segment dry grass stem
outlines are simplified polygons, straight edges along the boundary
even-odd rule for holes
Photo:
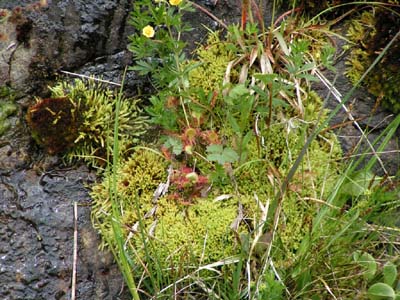
[[[75,294],[76,296],[76,286],[77,268],[77,264],[78,244],[78,226],[77,221],[78,217],[77,210],[77,202],[75,201],[73,206],[74,210],[74,230],[73,251],[73,264],[71,290],[71,300],[75,300],[76,299]]]

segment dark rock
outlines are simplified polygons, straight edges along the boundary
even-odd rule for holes
[[[2,25],[2,33],[7,37],[0,45],[0,76],[2,84],[6,83],[15,88],[27,92],[39,92],[46,87],[47,80],[53,80],[57,72],[62,69],[75,70],[89,61],[102,56],[114,54],[125,49],[126,41],[126,20],[130,6],[130,1],[126,0],[114,1],[101,0],[93,1],[78,1],[52,0],[47,7],[34,7],[23,2],[4,3],[0,0],[0,7],[10,8],[7,19]],[[18,4],[22,7],[17,10]]]
[[[90,220],[90,200],[87,187],[96,177],[84,167],[63,168],[59,158],[45,155],[32,141],[25,123],[25,110],[33,101],[32,95],[45,95],[46,85],[54,80],[59,69],[75,71],[90,61],[99,62],[98,57],[111,57],[125,48],[127,42],[125,28],[130,1],[100,1],[48,1],[49,7],[33,8],[30,1],[0,1],[0,7],[10,9],[7,21],[1,24],[0,31],[8,38],[0,43],[0,86],[6,84],[18,92],[17,102],[18,110],[9,118],[10,128],[0,139],[0,299],[69,299],[71,291],[73,232],[73,201],[79,202],[79,224],[78,228],[79,242],[77,295],[79,299],[128,299],[126,291],[120,295],[123,279],[110,254],[98,250],[99,238],[92,228]],[[124,66],[118,56],[100,71],[119,73],[116,69],[123,70]]]
[[[353,156],[357,157],[364,152],[368,153],[359,167],[365,166],[374,155],[382,140],[377,140],[381,133],[396,116],[378,105],[377,106],[375,97],[368,93],[367,89],[361,86],[358,87],[352,91],[353,86],[345,74],[347,66],[345,65],[346,55],[335,64],[336,72],[331,72],[325,71],[325,76],[334,86],[340,94],[340,101],[348,99],[331,121],[331,126],[338,127],[335,131],[339,138],[345,156]],[[373,171],[380,176],[387,175],[395,175],[399,176],[400,164],[400,146],[399,142],[400,132],[400,127],[387,145],[383,153],[379,153],[378,155],[382,163],[378,161],[374,166]],[[339,102],[322,82],[318,82],[312,86],[324,100],[328,97],[327,107],[332,110],[335,109]],[[337,40],[339,50],[343,45],[343,40]],[[351,118],[357,122],[351,122]]]
[[[113,299],[118,296],[123,283],[121,276],[111,257],[110,253],[103,253],[98,250],[98,238],[91,226],[90,217],[90,201],[85,184],[93,175],[89,173],[87,169],[82,167],[73,169],[59,169],[46,173],[39,174],[33,170],[11,172],[8,176],[1,176],[0,193],[1,204],[0,209],[0,279],[3,287],[0,291],[0,299],[54,299],[54,295],[58,295],[58,299],[67,299],[71,291],[72,253],[74,223],[73,218],[73,202],[77,201],[79,205],[78,211],[79,249],[77,269],[78,275],[77,293],[80,299]],[[110,271],[104,275],[105,269]]]

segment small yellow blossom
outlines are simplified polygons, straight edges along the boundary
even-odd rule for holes
[[[169,0],[170,5],[176,6],[181,5],[179,4],[183,1],[181,0]]]
[[[150,38],[154,37],[155,32],[153,27],[149,25],[145,26],[142,30],[142,34],[148,38]]]

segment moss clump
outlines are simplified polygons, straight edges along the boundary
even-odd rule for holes
[[[6,87],[0,87],[0,136],[1,136],[6,133],[9,128],[10,130],[11,124],[10,120],[9,122],[9,117],[13,115],[17,110],[17,106],[14,102],[14,95],[10,89]]]
[[[118,192],[115,200],[122,214],[121,221],[127,243],[131,246],[132,256],[145,261],[147,256],[154,257],[167,266],[201,262],[205,264],[217,261],[239,253],[242,249],[237,237],[241,235],[251,237],[260,219],[261,213],[254,195],[263,202],[267,199],[274,199],[290,167],[301,150],[307,126],[300,122],[288,132],[287,123],[282,122],[273,125],[268,131],[262,132],[266,142],[259,153],[256,140],[252,140],[248,147],[249,155],[249,162],[239,167],[233,174],[237,183],[237,190],[234,185],[216,186],[205,197],[191,200],[189,205],[184,205],[172,197],[173,189],[166,195],[154,202],[153,195],[159,184],[167,181],[167,162],[159,155],[149,150],[140,150],[122,164],[118,172],[117,182]],[[278,233],[281,248],[274,254],[278,265],[291,265],[301,242],[310,229],[312,219],[318,211],[319,205],[311,199],[324,199],[329,193],[337,177],[338,166],[335,160],[341,153],[336,138],[327,133],[312,142],[304,161],[290,185],[286,196],[283,201],[283,208]],[[91,194],[94,204],[92,215],[95,227],[99,229],[105,241],[112,241],[111,220],[111,201],[109,195],[111,176],[107,176],[102,182],[94,186]],[[306,118],[311,121],[320,108],[320,103],[314,101],[314,105],[306,105]],[[240,202],[246,221],[242,220],[236,233],[230,228],[237,216]],[[277,203],[272,203],[264,230],[270,230]],[[221,195],[221,190],[232,195],[229,199],[214,201],[217,196]],[[138,221],[142,221],[144,236],[147,241],[145,253],[143,238],[140,232]]]
[[[166,169],[167,165],[165,161],[161,156],[149,151],[139,150],[129,158],[120,166],[117,184],[118,192],[117,197],[117,201],[123,213],[121,219],[125,228],[131,228],[139,219],[136,210],[139,210],[140,216],[144,216],[153,207],[152,198],[153,193],[161,182],[165,182],[167,174]],[[104,238],[104,242],[112,239],[111,224],[111,215],[112,211],[110,195],[109,193],[112,181],[110,174],[106,174],[102,182],[95,185],[92,188],[91,196],[93,200],[92,217],[93,223],[95,228],[101,231]]]
[[[190,73],[189,79],[192,86],[203,91],[207,94],[210,92],[220,89],[223,81],[227,66],[235,57],[234,53],[228,49],[229,43],[220,40],[218,32],[210,34],[206,44],[199,47],[196,51],[197,58],[189,62],[190,64],[194,65],[198,63],[201,64],[198,67],[193,69]],[[237,73],[234,69],[231,77],[237,76]]]
[[[352,51],[348,60],[349,69],[347,70],[346,74],[353,83],[356,83],[381,52],[385,46],[389,43],[400,28],[399,8],[394,7],[391,11],[381,8],[377,8],[375,12],[365,11],[358,17],[351,21],[347,35],[354,44]],[[400,67],[398,63],[400,59],[400,47],[399,43],[394,43],[385,54],[381,61],[371,71],[361,83],[368,88],[368,91],[372,94],[382,100],[382,105],[393,112],[400,113],[400,87],[398,83],[400,80]]]
[[[101,165],[106,157],[107,153],[112,153],[116,104],[118,97],[115,92],[91,80],[87,82],[77,79],[74,83],[62,82],[50,88],[52,97],[47,99],[38,99],[36,104],[29,108],[27,118],[33,134],[38,143],[42,145],[52,154],[63,152],[66,158],[70,162],[77,158],[81,158],[94,166]],[[130,99],[122,99],[118,116],[120,148],[122,153],[128,151],[131,146],[138,142],[138,138],[147,130],[147,118],[141,114],[141,110],[138,106],[138,100]]]
[[[209,263],[217,261],[231,256],[237,254],[238,250],[235,243],[235,237],[230,227],[237,216],[237,199],[229,199],[222,202],[215,202],[212,198],[199,199],[192,205],[185,207],[167,198],[160,200],[160,204],[156,217],[160,218],[154,232],[155,241],[153,247],[154,255],[158,255],[165,264],[169,259],[176,264],[186,261],[190,263],[196,262]],[[142,244],[140,240],[138,246]]]
[[[235,253],[235,238],[230,228],[231,224],[237,216],[238,206],[238,200],[233,198],[218,202],[213,201],[212,197],[195,200],[192,205],[184,205],[172,198],[167,196],[161,197],[156,204],[153,200],[153,194],[159,184],[166,181],[166,163],[162,157],[150,151],[139,150],[121,166],[117,180],[118,192],[116,199],[122,213],[121,218],[127,239],[131,231],[133,235],[129,242],[135,251],[144,256],[143,242],[141,234],[134,229],[139,230],[137,226],[139,221],[143,222],[145,236],[151,238],[152,242],[147,250],[151,257],[157,257],[164,263],[180,263],[184,260],[190,262],[203,260],[204,263],[218,260]],[[108,193],[111,177],[106,177],[103,182],[93,187],[91,195],[95,205],[92,210],[92,218],[95,226],[107,240],[112,237],[111,228],[111,201]],[[148,213],[155,209],[151,217]]]

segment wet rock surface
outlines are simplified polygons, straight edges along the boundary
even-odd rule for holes
[[[78,254],[77,271],[78,277],[76,291],[78,299],[128,299],[126,292],[122,294],[123,281],[110,253],[98,251],[99,238],[92,228],[90,220],[90,200],[87,187],[97,177],[84,166],[65,167],[58,158],[45,155],[33,145],[23,122],[19,122],[5,135],[0,138],[0,299],[9,300],[19,299],[23,300],[56,299],[70,299],[72,266],[74,221],[73,214],[73,203],[78,202]],[[15,118],[22,117],[21,109]]]
[[[127,23],[131,1],[125,0],[113,1],[101,0],[89,1],[48,0],[48,7],[32,8],[33,1],[0,1],[0,8],[9,8],[11,15],[18,5],[23,8],[21,17],[0,24],[0,33],[5,34],[0,42],[0,86],[7,84],[17,90],[19,95],[16,101],[18,108],[7,120],[12,126],[0,139],[0,299],[10,300],[19,299],[69,299],[71,291],[73,240],[73,201],[78,203],[78,270],[77,299],[129,299],[120,274],[110,254],[98,251],[99,238],[91,227],[90,216],[90,200],[87,186],[96,179],[95,174],[83,166],[64,166],[58,157],[50,157],[34,144],[25,125],[26,107],[34,101],[32,95],[42,96],[46,94],[46,86],[55,80],[61,70],[96,76],[115,82],[120,82],[124,67],[131,64],[132,57],[126,49],[127,35],[133,30]],[[225,22],[229,23],[240,18],[240,2],[235,0],[223,1],[196,1]],[[221,28],[217,22],[198,10],[185,17],[197,27],[187,38],[191,47],[204,40],[207,30],[198,24],[204,24],[213,30]],[[352,98],[354,118],[369,116],[375,100],[360,89]],[[371,133],[376,135],[392,117],[382,110],[378,110],[373,117],[360,120],[360,125],[377,128]],[[361,135],[351,124],[338,131],[345,151],[350,151]],[[146,88],[146,83],[132,72],[127,72],[126,87],[133,94]],[[344,66],[337,66],[340,74],[335,83],[343,95],[352,87],[343,75]],[[400,158],[394,154],[388,160],[391,171],[396,172]],[[343,110],[331,123],[338,124],[348,120]],[[319,86],[322,97],[327,94],[326,87]],[[393,149],[399,149],[399,145],[393,140]],[[336,102],[331,98],[330,107]]]
[[[349,79],[345,76],[346,64],[346,56],[344,56],[335,63],[336,72],[327,71],[323,72],[329,82],[333,84],[339,94],[339,99],[334,96],[321,81],[313,85],[314,88],[323,99],[328,98],[327,107],[332,110],[339,104],[339,100],[343,101],[348,98],[345,103],[331,121],[330,125],[336,127],[335,131],[338,136],[340,142],[345,156],[358,155],[365,152],[368,153],[365,160],[360,166],[364,165],[375,155],[374,153],[381,143],[374,144],[385,129],[397,116],[376,104],[376,98],[369,94],[365,87],[358,87],[348,96],[353,87]],[[377,162],[372,170],[380,176],[387,175],[393,176],[395,175],[399,176],[400,164],[400,127],[386,146],[384,153],[377,154],[383,163]],[[342,47],[344,42],[341,40],[336,40],[338,49]],[[353,121],[356,120],[358,126]]]
[[[90,218],[90,201],[88,185],[96,179],[95,175],[83,166],[68,167],[63,165],[59,158],[49,156],[34,144],[26,127],[25,116],[27,106],[34,101],[32,95],[44,96],[47,84],[55,79],[60,69],[75,71],[89,62],[100,64],[100,58],[111,61],[100,70],[120,77],[126,61],[118,62],[118,55],[126,46],[126,20],[131,1],[48,1],[48,7],[32,8],[33,1],[0,1],[0,7],[9,9],[9,19],[0,25],[0,31],[3,38],[0,42],[0,86],[9,85],[18,95],[16,101],[18,109],[7,117],[8,129],[0,138],[0,299],[10,300],[19,299],[70,299],[71,285],[74,222],[73,215],[73,202],[78,202],[78,251],[76,295],[78,299],[129,299],[128,293],[123,288],[123,279],[110,253],[98,251],[99,238],[92,228]],[[117,55],[113,60],[107,58]]]
[[[22,171],[12,172],[6,176],[2,176],[0,186],[1,207],[0,218],[0,279],[2,283],[0,290],[1,299],[70,299],[71,283],[73,232],[73,202],[77,201],[79,206],[78,211],[80,240],[79,259],[77,264],[78,272],[77,294],[80,299],[116,299],[122,286],[122,282],[117,269],[113,264],[109,254],[99,252],[97,248],[96,237],[90,226],[90,210],[88,206],[90,201],[84,184],[88,179],[89,174],[86,169],[79,168],[71,170],[54,169],[50,172],[39,174],[34,169],[29,169]]]

